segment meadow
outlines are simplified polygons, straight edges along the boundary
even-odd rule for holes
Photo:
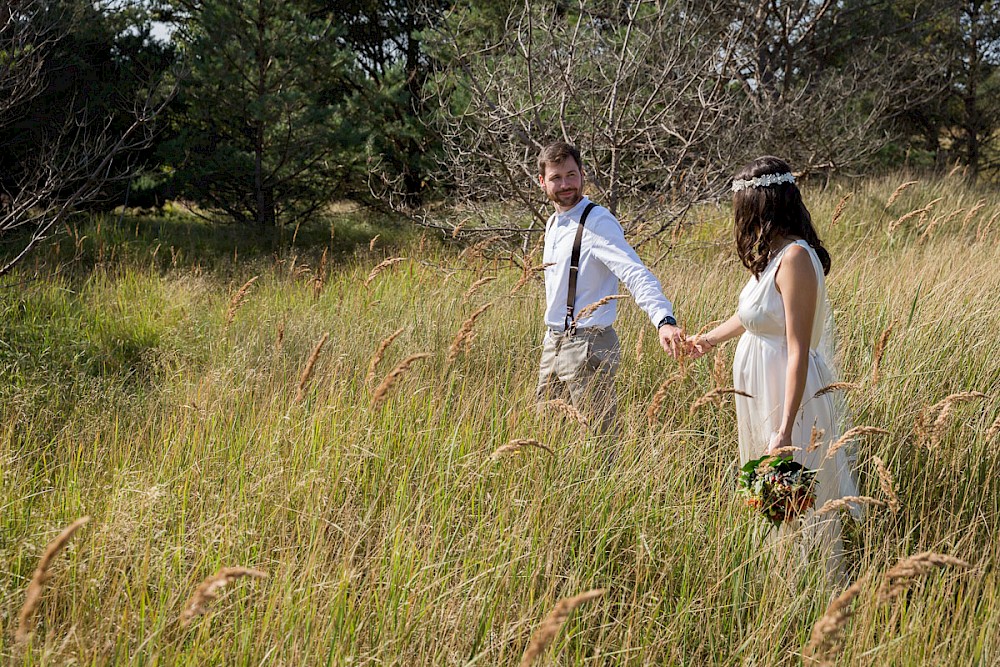
[[[840,361],[853,423],[889,431],[857,437],[860,492],[878,502],[847,532],[852,593],[824,617],[836,596],[818,562],[790,565],[761,542],[766,527],[735,496],[736,428],[732,398],[698,399],[728,385],[733,343],[720,356],[679,365],[658,349],[653,329],[631,300],[620,301],[619,456],[610,467],[569,411],[533,408],[544,297],[538,273],[522,271],[517,249],[463,246],[438,233],[374,227],[361,212],[339,214],[333,225],[266,248],[240,230],[175,218],[99,216],[80,220],[0,284],[0,657],[11,665],[516,665],[558,601],[598,590],[561,608],[536,664],[581,665],[997,665],[1000,660],[1000,253],[1000,193],[967,189],[959,178],[892,177],[805,188],[806,200],[834,261],[828,283],[838,323]],[[641,251],[691,332],[732,313],[747,273],[734,256],[728,209],[696,209],[683,229],[642,244]],[[80,517],[89,517],[53,558],[30,618],[21,620],[27,590],[47,544]],[[222,581],[192,601],[197,586],[225,567]],[[886,580],[900,561],[928,552],[900,576]]]

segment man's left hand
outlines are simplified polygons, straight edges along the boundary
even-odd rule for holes
[[[658,333],[661,345],[665,351],[669,353],[672,357],[676,358],[684,353],[684,341],[685,339],[683,330],[679,327],[667,324],[659,328]]]

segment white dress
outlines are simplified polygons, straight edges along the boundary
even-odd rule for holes
[[[780,428],[785,394],[788,355],[783,301],[775,283],[776,272],[791,243],[776,254],[758,278],[753,276],[740,294],[737,314],[746,331],[739,340],[734,359],[734,387],[749,394],[752,398],[736,395],[740,459],[741,465],[764,454],[772,436]],[[801,405],[794,423],[791,444],[802,449],[794,454],[794,459],[809,469],[818,470],[816,481],[816,509],[830,499],[858,495],[845,448],[838,450],[831,459],[827,457],[828,446],[842,434],[845,416],[842,401],[834,391],[814,398],[819,390],[838,380],[827,361],[833,350],[831,315],[822,265],[813,248],[804,239],[793,242],[807,250],[817,275],[818,286],[817,305],[810,344],[808,371]],[[821,526],[814,520],[811,535],[839,553],[840,523],[836,512],[824,515]],[[824,432],[820,445],[812,452],[807,451],[814,425]],[[806,526],[810,525],[811,512],[803,519]]]

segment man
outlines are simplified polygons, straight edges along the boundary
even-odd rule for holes
[[[616,316],[616,302],[612,300],[589,314],[580,311],[618,292],[619,282],[624,283],[639,306],[658,330],[661,346],[675,357],[683,347],[683,333],[673,316],[672,304],[663,294],[659,282],[645,266],[626,240],[620,222],[606,209],[591,203],[583,194],[584,178],[580,153],[574,146],[561,142],[545,146],[538,157],[539,182],[548,199],[554,204],[555,211],[546,224],[543,261],[548,267],[545,271],[546,308],[545,319],[547,330],[544,338],[537,394],[540,401],[569,395],[574,405],[602,435],[613,431],[617,405],[614,381],[621,354],[619,341],[613,327]]]

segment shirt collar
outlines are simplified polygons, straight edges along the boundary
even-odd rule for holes
[[[558,217],[564,219],[568,219],[578,221],[581,216],[583,211],[590,202],[588,197],[585,195],[575,206],[567,211],[556,214]]]

